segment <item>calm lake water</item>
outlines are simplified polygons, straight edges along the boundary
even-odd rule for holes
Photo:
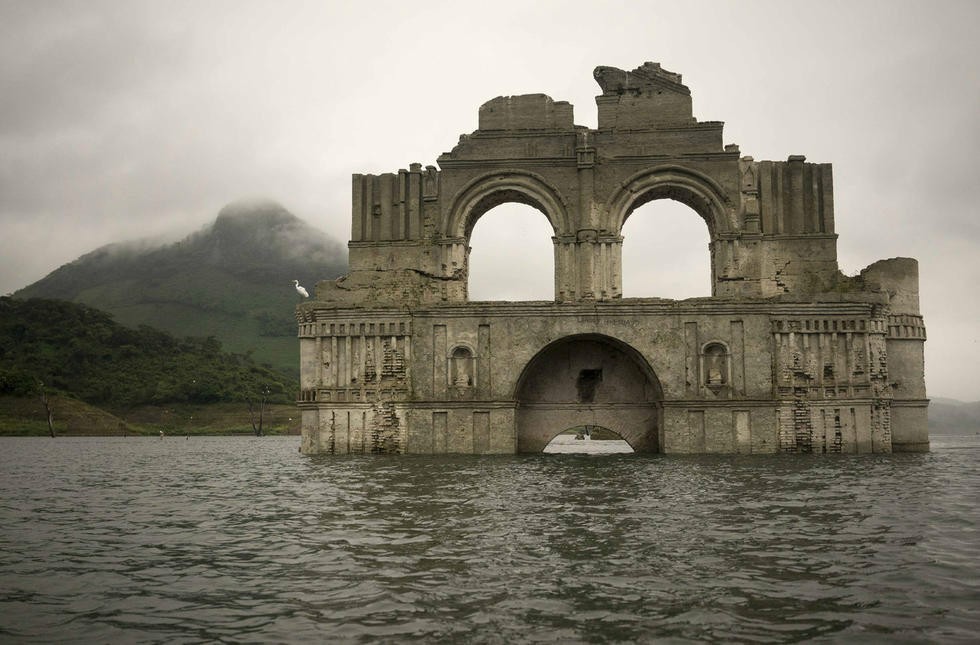
[[[931,454],[794,457],[769,456],[667,457],[556,454],[507,457],[306,457],[297,453],[299,438],[149,438],[0,438],[0,642],[458,642],[462,643],[716,641],[789,642],[975,642],[980,631],[980,437],[934,437]]]

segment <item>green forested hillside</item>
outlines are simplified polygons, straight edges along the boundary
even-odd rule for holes
[[[108,314],[86,306],[60,301],[3,297],[0,301],[0,394],[25,395],[37,391],[39,381],[47,390],[67,393],[88,403],[117,410],[147,404],[240,402],[246,397],[263,397],[270,401],[285,403],[292,401],[298,385],[294,380],[278,371],[257,365],[250,357],[222,351],[221,344],[214,337],[177,339],[169,334],[144,326],[134,330],[114,322]]]
[[[83,303],[112,314],[115,320],[132,328],[147,325],[179,336],[216,337],[228,350],[240,353],[251,352],[255,360],[295,376],[299,373],[294,309],[298,299],[291,280],[297,279],[309,289],[319,280],[337,277],[346,271],[346,251],[342,245],[270,201],[233,203],[221,210],[213,224],[173,244],[158,246],[128,243],[105,246],[59,268],[41,280],[13,294],[15,298],[49,298]]]

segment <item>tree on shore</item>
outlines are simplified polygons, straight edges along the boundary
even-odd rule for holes
[[[40,399],[44,407],[46,414],[46,418],[49,431],[51,437],[55,438],[56,436],[53,424],[53,412],[50,401],[44,385],[42,381],[37,380],[37,388]]]
[[[264,385],[254,390],[245,387],[243,395],[247,403],[251,425],[255,436],[262,436],[263,432],[264,412],[268,398],[271,392],[268,386]]]

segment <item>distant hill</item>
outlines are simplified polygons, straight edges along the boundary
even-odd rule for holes
[[[928,414],[930,434],[968,434],[972,435],[980,432],[980,401],[974,402],[964,402],[952,399],[933,397],[930,401]]]
[[[146,324],[177,336],[216,337],[227,350],[240,353],[253,352],[254,359],[296,376],[298,372],[298,348],[294,310],[299,299],[291,281],[297,279],[309,289],[319,280],[337,277],[347,272],[347,256],[345,246],[296,217],[275,202],[251,200],[230,204],[221,210],[212,224],[174,244],[160,245],[138,242],[113,244],[99,248],[58,269],[41,280],[13,294],[15,298],[49,298],[82,303],[111,313],[118,322],[133,328]]]
[[[38,381],[48,391],[69,394],[87,403],[115,411],[125,410],[136,406],[182,403],[202,404],[243,401],[247,397],[281,403],[293,402],[298,382],[279,371],[256,365],[249,357],[225,352],[214,338],[178,338],[145,326],[133,329],[118,324],[105,312],[67,301],[0,297],[0,395],[26,396],[38,391]]]
[[[162,430],[167,436],[254,434],[247,406],[243,401],[202,404],[185,403],[137,406],[115,414],[66,395],[50,395],[48,400],[53,412],[53,425],[57,436],[81,436],[158,435]],[[18,396],[0,394],[0,436],[47,436],[50,432],[46,422],[46,411],[38,395]],[[294,401],[289,403],[268,403],[263,410],[263,435],[300,434],[300,421]]]

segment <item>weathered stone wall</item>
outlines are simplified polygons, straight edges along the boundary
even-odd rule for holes
[[[298,307],[305,452],[508,452],[540,450],[553,435],[573,425],[604,425],[641,450],[675,452],[854,452],[926,449],[928,445],[922,355],[924,328],[919,311],[915,260],[896,259],[875,263],[856,278],[842,277],[837,268],[831,167],[792,156],[785,162],[757,161],[722,141],[722,123],[696,121],[682,78],[649,62],[632,72],[597,67],[599,126],[595,131],[574,125],[571,105],[540,94],[492,99],[480,108],[479,128],[438,159],[439,169],[414,164],[398,173],[353,176],[351,274],[317,285],[315,300]],[[673,199],[689,205],[704,219],[711,240],[712,298],[678,301],[621,298],[622,225],[636,208],[654,199]],[[527,204],[541,211],[553,226],[555,247],[555,299],[551,303],[474,303],[467,300],[468,244],[476,220],[504,201]]]

